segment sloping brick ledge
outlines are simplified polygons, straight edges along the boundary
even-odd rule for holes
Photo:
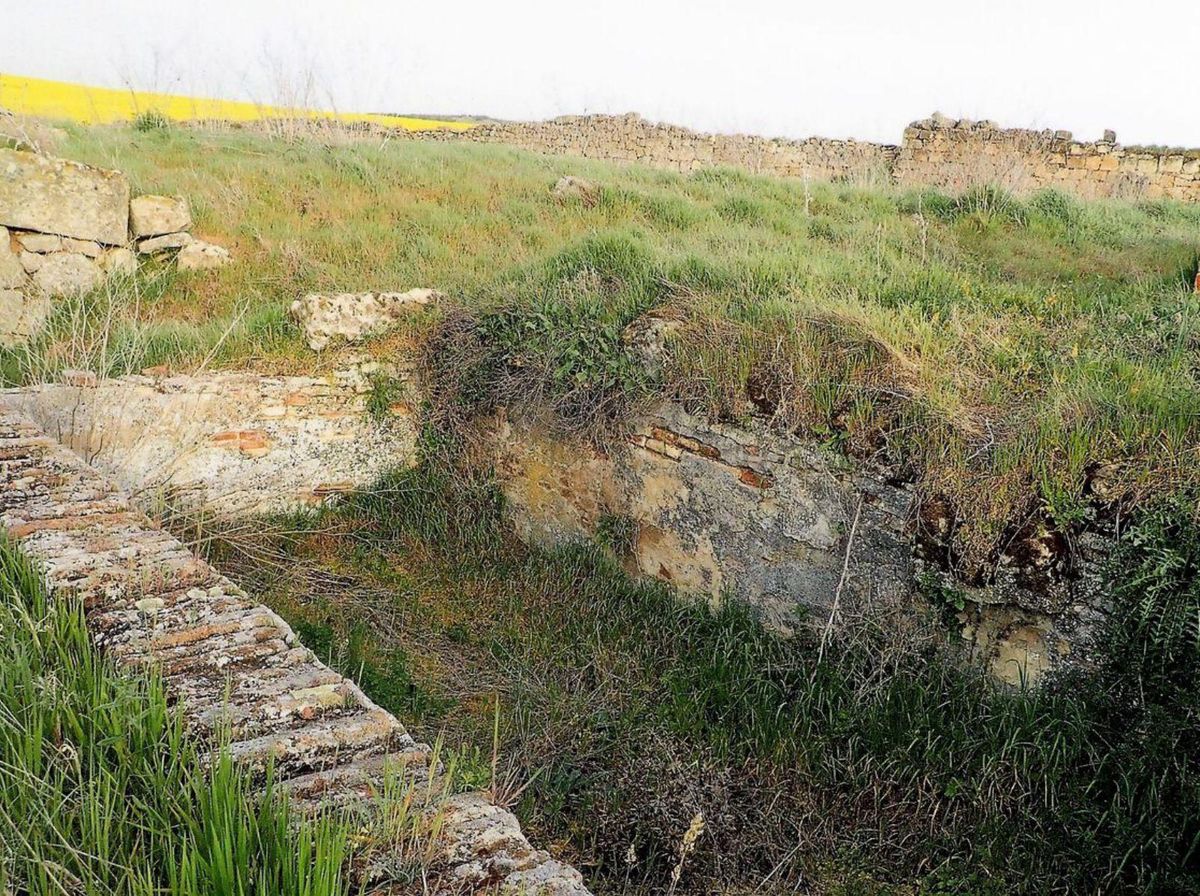
[[[330,669],[299,643],[289,625],[152,523],[118,487],[0,398],[0,527],[41,569],[52,595],[81,601],[95,644],[123,665],[160,665],[169,694],[181,703],[188,725],[198,736],[212,738],[223,725],[231,731],[233,757],[258,769],[273,762],[277,777],[300,802],[329,804],[369,797],[381,781],[385,765],[393,763],[407,774],[429,776],[432,759],[429,746],[416,743],[396,718],[373,703],[354,683]],[[590,896],[578,872],[530,845],[514,816],[479,794],[461,794],[441,803],[441,855],[452,892],[494,892],[551,896]]]

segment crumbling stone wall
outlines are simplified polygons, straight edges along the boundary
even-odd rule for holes
[[[513,525],[526,541],[543,545],[594,536],[615,522],[632,534],[625,559],[631,572],[663,580],[684,593],[712,599],[731,593],[756,605],[780,628],[794,627],[803,610],[825,619],[838,595],[844,612],[867,606],[908,606],[924,575],[938,575],[914,554],[915,497],[910,488],[813,444],[787,439],[763,425],[731,426],[691,415],[666,402],[633,422],[627,440],[603,450],[563,439],[519,415],[498,414],[487,440]],[[166,504],[225,517],[310,505],[353,488],[369,487],[381,473],[416,460],[419,393],[368,414],[366,390],[370,373],[359,366],[325,378],[273,377],[226,373],[197,376],[140,376],[98,381],[84,374],[67,376],[68,382],[7,391],[0,397],[122,483],[145,508]],[[961,590],[971,603],[962,616],[964,638],[981,662],[1009,681],[1035,677],[1066,662],[1087,661],[1087,633],[1102,617],[1093,569],[1107,546],[1088,540],[1074,575],[1035,590],[1025,586],[1019,550],[1000,564],[990,586]]]
[[[758,606],[777,627],[791,628],[804,611],[826,620],[840,594],[840,610],[853,613],[865,607],[910,606],[922,579],[954,585],[970,603],[961,614],[962,636],[978,660],[1004,681],[1033,680],[1064,663],[1087,662],[1088,634],[1102,617],[1096,574],[1107,545],[1092,539],[1081,545],[1080,566],[1073,577],[1052,579],[1038,591],[1022,585],[1029,572],[1016,557],[1002,557],[992,584],[974,589],[947,581],[939,570],[924,566],[913,551],[916,498],[911,488],[814,444],[783,438],[764,426],[733,426],[699,418],[670,403],[636,420],[627,443],[603,450],[560,440],[527,420],[501,415],[495,430],[495,463],[511,520],[524,540],[543,544],[596,536],[614,518],[624,520],[634,533],[626,559],[632,571],[667,582],[687,593],[714,599],[730,593]]]
[[[37,336],[55,309],[55,298],[85,293],[99,287],[109,275],[131,276],[137,269],[137,256],[178,250],[176,258],[180,270],[204,270],[224,266],[231,258],[225,249],[191,237],[191,214],[184,197],[140,196],[132,199],[128,180],[123,174],[29,151],[0,147],[0,348],[18,346]]]
[[[190,376],[151,370],[142,375],[100,381],[91,373],[68,373],[61,381],[0,392],[0,397],[82,456],[108,472],[143,505],[227,516],[287,510],[319,503],[332,495],[367,486],[384,472],[410,461],[415,456],[416,428],[413,406],[399,401],[373,415],[366,410],[370,375],[378,365],[368,361],[323,377],[262,376],[238,373],[215,373]]]
[[[1076,142],[1069,131],[1002,129],[990,122],[953,121],[937,116],[912,124],[905,130],[902,147],[892,172],[899,185],[925,185],[956,192],[987,184],[995,184],[1020,195],[1053,186],[1085,199],[1112,198],[1164,198],[1200,202],[1200,150],[1168,150],[1120,146],[1111,130],[1099,141]]]
[[[674,125],[652,123],[635,114],[621,115],[567,116],[541,122],[486,123],[458,133],[442,130],[414,135],[422,139],[504,143],[539,153],[631,162],[685,172],[712,166],[728,166],[760,174],[856,183],[895,182],[905,186],[930,186],[956,192],[992,183],[1023,195],[1044,187],[1056,187],[1083,198],[1166,198],[1200,202],[1200,150],[1121,147],[1112,131],[1098,141],[1078,142],[1066,131],[1003,129],[991,122],[955,121],[939,114],[908,126],[899,147],[862,141],[815,138],[796,140],[740,135],[705,134]]]
[[[715,166],[729,166],[760,174],[814,179],[867,182],[888,178],[897,148],[862,141],[815,138],[795,140],[744,135],[718,135],[701,133],[674,125],[653,123],[635,114],[619,115],[566,116],[542,122],[509,122],[481,125],[460,132],[438,131],[421,133],[422,138],[510,144],[539,153],[632,162],[684,172]]]
[[[430,870],[436,892],[509,896],[590,896],[579,872],[531,845],[514,815],[480,792],[454,793],[432,748],[416,742],[395,717],[372,702],[355,684],[332,670],[301,644],[285,621],[193,554],[179,540],[157,528],[115,484],[56,442],[0,395],[0,533],[13,540],[35,562],[55,598],[79,602],[94,643],[117,663],[132,667],[157,666],[172,701],[181,707],[190,732],[206,744],[227,736],[231,758],[262,774],[269,766],[275,784],[302,808],[372,806],[391,780],[411,785],[409,809],[428,818]],[[353,871],[355,887],[363,892],[390,893],[407,886],[408,844],[384,851]]]

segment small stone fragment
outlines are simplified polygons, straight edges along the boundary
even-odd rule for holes
[[[600,199],[600,186],[590,181],[569,175],[561,178],[557,181],[552,191],[552,195],[559,200],[572,199],[578,199],[587,207],[593,207]]]
[[[104,250],[100,244],[94,241],[88,240],[82,240],[66,237],[62,239],[62,251],[71,252],[81,254],[94,259],[99,258]]]
[[[335,338],[353,342],[382,333],[404,314],[419,309],[444,297],[437,290],[419,288],[403,293],[348,293],[329,295],[311,294],[294,301],[290,309],[291,315],[304,330],[306,340],[312,350],[321,351]]]
[[[182,248],[192,242],[192,237],[187,232],[176,232],[140,240],[137,245],[137,251],[141,254],[153,254],[163,251]]]
[[[17,234],[16,240],[24,250],[37,253],[47,253],[62,251],[62,238],[55,235],[29,232]]]
[[[189,230],[192,225],[189,205],[185,197],[179,196],[145,195],[133,198],[130,203],[130,226],[133,237],[138,239],[176,233]]]
[[[227,249],[214,244],[194,239],[180,250],[177,257],[177,263],[179,270],[208,270],[221,267],[231,262],[233,258]]]

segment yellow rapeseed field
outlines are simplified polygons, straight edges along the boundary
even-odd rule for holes
[[[84,123],[106,123],[131,120],[141,113],[156,112],[174,120],[218,119],[232,121],[252,121],[261,119],[306,117],[351,122],[368,122],[411,130],[442,128],[462,130],[470,127],[469,123],[366,113],[340,113],[307,109],[293,109],[240,101],[202,98],[168,94],[87,86],[71,83],[0,73],[0,107],[16,114],[77,121]]]

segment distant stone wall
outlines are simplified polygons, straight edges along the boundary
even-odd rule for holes
[[[901,146],[820,138],[797,140],[701,133],[673,125],[652,123],[635,114],[562,117],[542,122],[508,122],[480,125],[463,132],[438,131],[407,135],[427,139],[503,143],[539,153],[639,163],[684,172],[723,165],[759,174],[857,183],[894,182],[904,186],[929,186],[956,192],[992,183],[1021,195],[1054,186],[1082,198],[1171,199],[1200,202],[1200,150],[1121,147],[1112,131],[1096,142],[1076,142],[1068,131],[1004,129],[990,122],[955,121],[939,114],[906,128]]]
[[[908,127],[892,173],[899,185],[926,185],[954,192],[992,183],[1018,194],[1026,194],[1052,186],[1086,199],[1111,198],[1136,199],[1170,198],[1185,201],[1200,201],[1200,150],[1167,150],[1120,146],[1111,130],[1100,141],[1076,142],[1068,131],[1002,129],[989,122],[954,122],[937,115]]]
[[[462,140],[508,144],[539,153],[632,162],[684,172],[715,166],[733,167],[760,174],[812,179],[868,182],[887,178],[898,149],[864,141],[811,138],[802,140],[774,139],[756,136],[707,134],[672,125],[652,123],[635,114],[620,115],[566,116],[543,122],[484,124],[462,132],[426,132],[421,136],[443,140]]]

